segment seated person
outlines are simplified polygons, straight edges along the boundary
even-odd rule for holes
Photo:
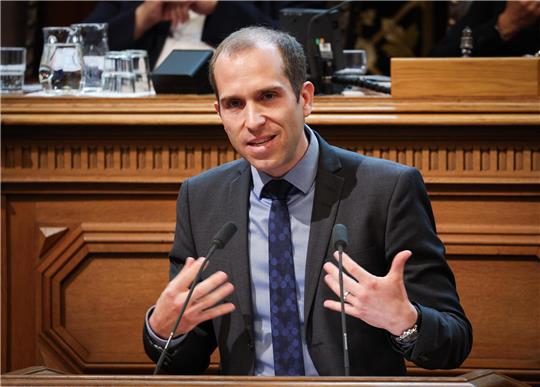
[[[467,14],[450,29],[447,34],[431,51],[430,56],[441,57],[454,57],[462,55],[460,47],[461,37],[464,28],[469,27],[472,31],[473,41],[472,56],[479,57],[521,56],[528,54],[533,55],[540,50],[540,2],[532,0],[533,1],[510,1],[504,2],[494,1],[490,2],[476,1],[472,2]]]
[[[192,1],[137,1],[100,1],[85,22],[105,22],[109,24],[108,37],[110,50],[137,49],[144,49],[148,51],[150,67],[154,68],[165,59],[173,49],[209,49],[216,46],[229,34],[243,27],[251,25],[261,25],[278,28],[279,9],[290,7],[321,7],[325,2],[297,2],[275,1],[220,1],[214,0]]]

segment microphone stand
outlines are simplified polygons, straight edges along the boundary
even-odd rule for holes
[[[167,341],[158,360],[156,367],[154,371],[153,375],[158,375],[159,372],[165,359],[168,348],[176,330],[177,329],[184,314],[193,292],[196,285],[199,281],[203,271],[210,256],[216,248],[216,244],[212,244],[208,254],[205,258],[203,263],[190,287],[189,291],[184,303],[173,327],[170,333]]]
[[[212,241],[203,263],[200,268],[195,278],[190,286],[190,288],[182,307],[165,345],[159,358],[155,369],[153,375],[158,375],[166,356],[168,348],[176,330],[178,327],[187,307],[192,296],[193,291],[200,279],[207,263],[211,256],[217,248],[222,248],[225,246],[236,231],[238,227],[232,222],[228,222],[217,233]]]
[[[343,250],[343,246],[340,242],[338,245],[338,257],[339,279],[340,294],[341,312],[341,320],[343,339],[343,350],[344,364],[345,376],[350,376],[350,372],[349,357],[348,349],[347,330],[346,325],[345,302],[344,295],[343,272],[342,256]]]

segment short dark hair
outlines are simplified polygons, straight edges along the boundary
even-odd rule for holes
[[[298,100],[302,86],[306,79],[306,58],[301,44],[292,36],[284,32],[260,26],[253,26],[240,29],[227,37],[216,49],[209,63],[209,81],[217,97],[218,95],[214,74],[215,64],[218,58],[222,53],[229,54],[256,47],[262,44],[272,44],[276,46],[281,54],[284,67],[283,70],[286,77],[287,77]]]

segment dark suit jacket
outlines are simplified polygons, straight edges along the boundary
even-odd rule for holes
[[[471,27],[473,38],[473,48],[471,56],[476,57],[493,57],[520,56],[528,54],[532,55],[540,50],[540,21],[538,21],[528,28],[521,31],[509,41],[503,41],[495,27],[499,16],[504,10],[506,6],[506,1],[473,1],[467,13],[453,26],[448,30],[444,38],[436,44],[430,52],[429,56],[440,57],[462,57],[460,46],[462,32],[465,27]]]
[[[211,46],[216,47],[227,36],[240,28],[252,25],[261,25],[278,28],[279,9],[294,6],[321,7],[325,3],[307,2],[265,1],[219,1],[214,12],[206,17],[202,35],[202,40]],[[85,22],[107,22],[109,26],[109,45],[111,50],[136,49],[144,49],[148,51],[150,65],[152,69],[160,54],[170,29],[170,22],[162,22],[157,24],[149,30],[137,41],[133,41],[133,35],[135,23],[135,9],[143,2],[139,1],[100,1]]]
[[[409,248],[413,253],[404,270],[408,297],[421,309],[422,317],[420,333],[414,349],[404,355],[422,368],[453,368],[459,366],[470,352],[472,341],[472,329],[459,302],[453,275],[444,259],[444,247],[437,237],[430,203],[419,172],[415,169],[387,161],[363,156],[330,146],[316,134],[320,147],[320,152],[307,257],[305,283],[305,320],[306,340],[312,360],[320,375],[343,375],[343,364],[340,314],[323,308],[324,299],[336,298],[323,281],[325,273],[322,266],[325,261],[332,260],[331,234],[334,223],[342,223],[348,227],[349,239],[348,254],[364,268],[377,276],[386,276],[395,253]],[[239,230],[224,249],[216,251],[205,271],[205,277],[219,270],[226,271],[236,290],[227,300],[237,305],[233,313],[203,324],[189,334],[179,347],[173,349],[164,366],[165,372],[194,374],[202,372],[208,367],[210,354],[219,345],[222,374],[252,374],[254,369],[254,341],[248,242],[248,208],[251,177],[249,164],[244,160],[237,160],[206,172],[183,183],[177,204],[177,226],[171,256],[171,278],[177,274],[185,258],[204,256],[213,236],[224,223],[234,220]],[[394,348],[388,332],[371,326],[355,318],[347,317],[351,375],[401,375],[405,373],[404,356]],[[144,331],[144,343],[147,354],[156,362],[161,352]]]

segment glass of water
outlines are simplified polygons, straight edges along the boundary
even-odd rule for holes
[[[135,88],[137,93],[148,94],[146,95],[153,93],[153,87],[149,75],[149,66],[148,55],[146,50],[126,50],[125,52],[130,56],[132,61],[133,71],[135,75]]]
[[[26,49],[19,47],[0,47],[0,85],[1,93],[22,93],[22,90],[24,82],[24,75],[26,68]]]
[[[367,70],[367,59],[365,50],[355,49],[348,49],[343,51],[345,66],[345,70],[359,74],[357,75],[362,75],[366,74]]]
[[[75,94],[82,90],[84,75],[84,64],[79,43],[57,43],[55,44],[49,44],[45,46],[39,70],[39,78],[43,88],[46,92],[54,94]]]
[[[39,80],[45,92],[53,94],[74,94],[79,92],[82,88],[84,81],[84,65],[81,48],[73,29],[66,27],[43,27],[44,41],[44,46],[39,69]]]
[[[131,94],[135,93],[135,75],[133,71],[133,66],[131,57],[128,53],[119,51],[109,51],[105,56],[103,73],[102,76],[102,88],[104,93],[123,94]]]
[[[80,43],[84,62],[85,71],[84,87],[83,92],[93,92],[101,90],[101,78],[103,70],[104,60],[105,53],[109,52],[107,31],[108,27],[108,23],[80,23],[71,25],[78,43]]]

